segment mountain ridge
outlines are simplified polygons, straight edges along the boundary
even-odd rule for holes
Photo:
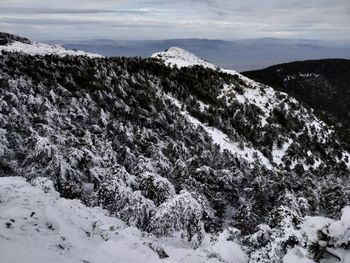
[[[59,45],[54,45],[54,46],[34,41],[29,40],[29,39],[6,33],[0,32],[0,51],[11,52],[19,52],[26,53],[32,55],[50,55],[55,54],[61,56],[65,56],[69,55],[74,56],[82,56],[97,57],[101,57],[101,55],[97,54],[90,53],[82,51],[65,49],[65,48]]]

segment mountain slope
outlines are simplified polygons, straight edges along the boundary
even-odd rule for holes
[[[73,56],[62,56],[55,54],[43,56],[14,52],[5,52],[0,57],[0,176],[22,176],[32,183],[40,176],[50,179],[61,196],[70,199],[79,198],[88,206],[100,206],[125,223],[167,242],[182,242],[193,248],[200,248],[206,241],[206,237],[219,240],[221,233],[226,233],[224,240],[235,240],[249,257],[250,262],[281,262],[287,248],[304,242],[299,226],[305,215],[317,215],[321,213],[336,217],[340,215],[341,209],[349,203],[349,153],[343,149],[335,133],[294,98],[248,79],[233,71],[217,68],[181,49],[172,48],[165,58],[164,53],[152,59]],[[167,67],[166,57],[174,57],[182,67]],[[235,258],[225,259],[215,253],[210,256],[223,262],[234,262]]]
[[[305,164],[307,159],[290,160],[295,164],[290,164],[285,160],[288,159],[289,149],[297,146],[291,142],[302,133],[308,133],[309,138],[315,135],[319,138],[316,143],[322,143],[326,149],[326,138],[334,138],[333,130],[328,128],[325,124],[310,113],[309,110],[303,107],[293,98],[288,97],[286,93],[281,92],[277,92],[271,88],[253,81],[245,77],[233,70],[222,69],[218,68],[211,64],[182,49],[173,47],[164,52],[154,54],[153,57],[159,58],[167,64],[174,65],[180,68],[190,65],[202,66],[207,68],[214,69],[233,76],[236,81],[235,85],[225,85],[217,98],[223,99],[225,106],[229,108],[233,107],[236,109],[229,118],[234,118],[234,123],[223,125],[219,127],[224,130],[231,126],[235,133],[241,134],[245,137],[238,141],[246,140],[250,142],[256,150],[264,152],[266,157],[276,166],[282,166],[283,169],[293,167],[298,163],[303,164],[303,169],[307,170],[311,167]],[[279,140],[278,145],[270,144],[265,144],[266,140],[257,138],[247,130],[241,131],[247,127],[240,127],[241,120],[234,116],[243,111],[244,118],[249,117],[249,110],[258,111],[253,113],[257,123],[249,123],[251,129],[266,129],[266,135],[273,135]],[[201,114],[206,114],[207,106],[199,105]],[[216,118],[224,120],[229,116],[221,116],[220,111],[216,113]],[[310,152],[305,156],[319,156],[309,147]],[[321,165],[323,160],[319,159],[312,165]],[[349,158],[346,152],[344,152],[344,160]],[[236,88],[242,84],[243,88]],[[296,133],[294,129],[300,129]],[[297,124],[294,122],[305,122]],[[275,134],[278,129],[279,133]]]
[[[349,115],[350,109],[350,82],[349,78],[350,74],[350,60],[340,59],[328,59],[326,60],[321,60],[303,61],[277,65],[261,70],[245,72],[243,74],[275,88],[290,94],[314,109],[316,114],[327,123],[336,127],[343,139],[349,143],[350,127]]]
[[[0,32],[0,51],[11,52],[19,52],[26,53],[32,55],[50,55],[54,54],[60,56],[68,56],[66,55],[75,56],[101,57],[101,55],[75,50],[70,50],[66,49],[61,46],[55,45],[54,46],[38,42],[32,41],[28,39]]]

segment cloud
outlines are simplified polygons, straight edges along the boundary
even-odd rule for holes
[[[0,14],[55,14],[101,14],[105,13],[126,14],[145,14],[149,12],[146,10],[122,10],[114,9],[116,10],[110,9],[80,9],[76,8],[74,9],[52,8],[15,8],[11,7],[13,8],[1,8],[0,10]]]
[[[314,38],[344,38],[350,36],[350,0],[263,0],[176,0],[84,0],[58,0],[54,1],[40,0],[1,0],[0,21],[2,30],[11,30],[16,32],[16,25],[28,23],[26,27],[27,36],[31,34],[38,35],[43,39],[58,38],[65,38],[78,35],[82,38],[95,35],[101,37],[133,39],[137,38],[141,39],[146,37],[151,39],[196,37],[233,39],[240,38],[275,37]],[[79,26],[86,25],[92,26],[89,34],[79,31]],[[61,26],[69,27],[64,31],[53,31]],[[124,32],[119,28],[130,28],[129,32]]]

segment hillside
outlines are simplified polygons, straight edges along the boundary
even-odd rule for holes
[[[298,246],[306,246],[305,238],[299,227],[305,216],[327,216],[338,218],[341,214],[341,209],[349,204],[349,153],[343,148],[335,132],[294,98],[251,80],[234,71],[221,69],[180,48],[171,48],[148,59],[130,58],[112,58],[55,54],[35,55],[27,49],[10,50],[5,46],[0,57],[0,162],[0,176],[22,176],[33,185],[40,178],[47,178],[63,199],[79,199],[87,206],[99,206],[129,226],[137,227],[142,233],[169,244],[183,244],[194,253],[207,246],[206,239],[232,241],[247,255],[239,259],[235,256],[215,252],[205,253],[203,261],[213,258],[219,262],[257,262],[281,262],[286,253],[293,258],[288,249]],[[305,252],[305,257],[312,257]]]
[[[350,74],[350,60],[340,59],[326,59],[322,60],[303,61],[277,65],[261,70],[246,72],[242,73],[251,78],[266,84],[272,86],[276,89],[283,91],[295,97],[315,110],[315,114],[330,125],[334,125],[344,141],[350,144],[350,82],[349,78]]]

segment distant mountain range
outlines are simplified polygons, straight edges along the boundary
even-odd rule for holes
[[[350,45],[343,43],[335,43],[312,40],[303,40],[264,38],[262,39],[256,39],[232,41],[213,40],[203,39],[181,39],[159,40],[129,41],[125,41],[102,39],[85,41],[49,41],[48,44],[63,44],[66,48],[82,50],[107,56],[120,56],[133,57],[138,56],[146,58],[152,54],[160,50],[164,50],[172,46],[179,47],[194,53],[216,65],[226,68],[231,68],[240,71],[260,69],[271,65],[300,60],[330,58],[350,58]]]

